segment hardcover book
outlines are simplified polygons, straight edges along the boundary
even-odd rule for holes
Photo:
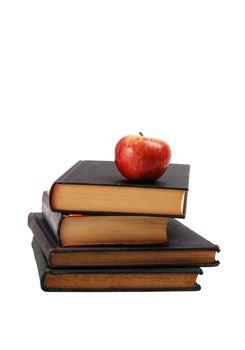
[[[40,279],[41,288],[45,291],[132,291],[185,291],[199,290],[200,286],[196,282],[198,274],[202,274],[202,270],[199,268],[161,268],[157,267],[153,268],[129,268],[81,269],[53,269],[48,266],[45,258],[35,238],[33,238],[32,245],[36,261]]]
[[[175,219],[170,219],[167,229],[168,233],[169,245],[165,246],[95,246],[73,247],[60,247],[57,239],[41,213],[30,213],[28,219],[28,224],[33,233],[47,260],[49,265],[53,268],[92,267],[105,267],[118,266],[116,267],[141,266],[215,266],[219,264],[216,260],[216,254],[219,250],[218,246],[212,243],[196,233]]]
[[[117,169],[114,161],[79,161],[57,180],[53,183],[50,193],[50,206],[53,211],[68,213],[91,213],[95,212],[104,213],[110,213],[131,214],[181,217],[185,216],[190,166],[182,164],[170,164],[168,168],[162,176],[157,181],[146,183],[131,182],[123,178]]]
[[[73,246],[98,245],[153,245],[160,244],[164,245],[168,243],[167,236],[167,228],[168,218],[164,217],[158,217],[134,215],[99,215],[77,214],[65,214],[51,211],[49,204],[49,195],[47,191],[43,192],[42,205],[42,213],[60,244],[59,245],[64,247]]]

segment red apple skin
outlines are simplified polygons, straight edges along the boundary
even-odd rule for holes
[[[123,176],[134,182],[151,182],[161,177],[166,170],[170,162],[171,156],[171,150],[169,146],[166,142],[159,139],[141,136],[135,136],[129,135],[120,139],[116,145],[115,150],[115,162],[118,169]]]

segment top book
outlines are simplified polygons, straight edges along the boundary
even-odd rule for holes
[[[167,170],[157,181],[144,183],[132,182],[122,177],[113,161],[79,161],[53,183],[50,192],[50,206],[53,211],[57,211],[65,213],[93,213],[108,214],[119,213],[123,215],[145,215],[175,217],[185,218],[185,216],[190,166],[183,164],[170,164]]]

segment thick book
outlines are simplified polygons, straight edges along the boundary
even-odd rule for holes
[[[30,213],[28,219],[28,224],[40,246],[48,262],[48,265],[55,268],[92,267],[121,267],[136,266],[136,267],[145,266],[215,266],[220,263],[216,260],[216,254],[219,250],[219,247],[199,235],[175,219],[170,219],[168,226],[168,233],[169,245],[165,246],[98,246],[70,247],[60,247],[57,239],[41,213]]]
[[[57,180],[53,184],[50,191],[50,206],[53,211],[69,213],[89,213],[93,212],[108,213],[134,214],[179,217],[185,217],[189,177],[190,166],[183,164],[170,164],[168,168],[165,172],[157,181],[145,183],[132,182],[123,178],[116,167],[115,162],[111,161],[79,161]]]
[[[200,286],[196,282],[198,274],[202,274],[202,270],[196,267],[182,268],[162,268],[158,267],[152,268],[147,267],[135,268],[127,268],[81,269],[53,269],[49,267],[40,247],[39,246],[37,240],[33,237],[32,245],[36,261],[40,279],[41,288],[45,291],[111,291],[190,291],[199,290]]]
[[[165,245],[168,243],[167,236],[167,228],[168,218],[164,217],[159,217],[135,215],[105,215],[71,214],[65,214],[51,211],[49,204],[49,193],[44,191],[42,199],[42,213],[52,230],[58,241],[60,246],[64,247],[75,246],[98,245],[153,245],[160,244]]]

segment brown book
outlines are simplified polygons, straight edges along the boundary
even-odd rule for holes
[[[149,183],[134,183],[124,179],[118,171],[114,162],[110,161],[79,161],[70,169],[57,180],[52,185],[50,193],[50,206],[53,211],[68,213],[109,213],[132,214],[180,217],[184,217],[185,213],[188,187],[189,177],[189,165],[179,164],[170,164],[165,173],[156,181]]]
[[[54,268],[87,267],[105,267],[152,266],[214,266],[220,264],[216,259],[216,254],[219,250],[218,246],[212,243],[196,233],[181,223],[174,219],[170,219],[167,230],[168,234],[169,244],[165,246],[96,246],[70,247],[60,247],[58,241],[41,213],[30,213],[28,219],[28,224],[44,254],[49,266]]]
[[[74,246],[101,245],[142,245],[146,244],[150,245],[157,244],[167,244],[167,226],[168,218],[164,217],[160,217],[125,215],[99,215],[77,214],[64,214],[51,211],[49,204],[49,195],[47,191],[43,192],[42,205],[42,211],[45,218],[57,239],[62,247]]]
[[[184,291],[199,290],[200,286],[196,282],[198,274],[202,274],[202,270],[199,268],[149,268],[145,267],[137,268],[118,268],[96,269],[53,269],[48,266],[45,258],[35,238],[34,237],[32,244],[40,279],[41,287],[44,291],[132,291]]]

